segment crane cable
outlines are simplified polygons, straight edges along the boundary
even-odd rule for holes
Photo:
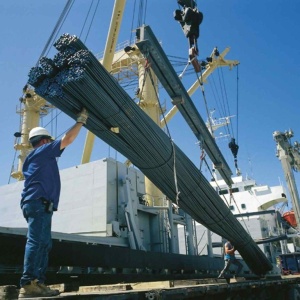
[[[200,72],[201,77],[201,81],[200,79],[197,72],[195,72],[202,92],[203,97],[206,110],[207,116],[208,116],[209,128],[211,134],[213,137],[213,130],[211,120],[209,117],[209,113],[206,97],[204,89],[203,80],[202,70],[200,71],[201,73]]]
[[[207,101],[204,89],[203,82],[202,71],[201,69],[200,75],[201,75],[199,79],[198,72],[195,72],[197,77],[197,79],[201,88],[202,93],[204,101],[207,114],[209,116]],[[202,161],[205,161],[205,163],[208,169],[211,171],[205,158],[204,151],[202,148],[202,152],[200,158],[202,158],[200,166],[200,169],[201,171]],[[229,186],[230,196],[230,201],[233,200],[239,212],[240,213],[241,213],[236,202],[234,196],[233,198],[232,190],[231,186]],[[208,118],[209,122],[209,125],[212,136],[213,136],[213,132],[212,125],[210,118]],[[242,219],[246,229],[247,228],[243,217]],[[228,206],[230,206],[229,205],[225,197],[224,198],[225,200]],[[228,104],[228,99],[226,96],[227,102],[227,104]],[[224,85],[224,81],[223,79],[223,83]],[[229,106],[227,105],[228,107],[229,110]],[[226,92],[225,94],[227,95]],[[249,234],[249,229],[248,232]],[[236,166],[237,168],[237,165]],[[237,169],[238,171],[238,168]],[[212,176],[212,173],[211,174]]]
[[[96,12],[97,12],[97,9],[99,5],[99,1],[101,0],[97,0],[97,3],[95,8],[94,11],[92,18],[90,22],[84,42],[85,43],[89,35],[90,30],[94,20]],[[91,4],[88,12],[84,23],[82,27],[82,29],[80,35],[82,34],[84,28],[92,7],[94,0],[93,0]]]
[[[163,119],[165,123],[166,131],[167,129],[167,134],[170,140],[172,148],[173,156],[173,168],[174,180],[176,199],[176,203],[179,207],[179,198],[180,192],[178,188],[177,174],[176,165],[176,150],[173,139],[172,139],[170,131],[165,118],[165,115],[162,108],[155,85],[154,81],[150,68],[150,64],[146,64],[148,65],[148,68],[144,71],[149,73],[149,77],[151,81],[152,86],[155,92],[156,99],[159,106],[160,111],[162,114]],[[145,83],[145,79],[143,82],[143,86]]]
[[[232,188],[230,186],[229,189],[230,196],[230,200],[229,204],[225,196],[226,195],[222,195],[223,200],[227,205],[229,209],[230,203],[231,205],[231,200],[233,201],[236,206],[239,213],[241,214],[241,212],[237,204],[232,192]],[[202,148],[202,152],[201,157],[203,155],[203,157],[201,162],[201,166],[202,164],[203,160],[210,174],[212,178],[213,176],[213,175],[211,170],[206,159],[205,158],[205,153],[203,154],[204,150]],[[244,217],[242,217],[242,222],[243,222],[246,229],[247,230],[249,235],[250,235],[249,229],[247,227],[245,223]],[[219,189],[217,190],[221,190],[220,186],[218,185],[217,181],[215,181],[216,187]],[[219,196],[221,196],[220,194]],[[200,170],[201,172],[201,169]]]
[[[237,133],[236,131],[236,138],[238,143],[239,126],[239,65],[237,65],[237,76],[236,74],[237,85],[236,94],[237,92],[236,101],[237,101],[236,108],[237,122],[236,129]]]
[[[219,103],[221,104],[221,108],[223,108],[219,110],[222,111],[224,117],[230,115],[229,103],[226,90],[223,72],[218,71],[219,77],[218,75],[221,93],[221,98],[218,94],[218,99],[216,99],[215,100],[217,104],[218,108],[219,107]],[[235,141],[235,136],[233,126],[231,122],[230,123],[230,128],[228,124],[225,126],[226,133],[232,137],[231,141],[228,145],[234,157],[234,165],[236,170],[236,174],[240,176],[241,173],[238,166],[237,159],[237,155],[239,147],[237,143]],[[236,110],[237,117],[236,130],[236,134],[238,137],[239,126],[238,128],[239,121],[238,117],[239,113],[238,108],[239,110],[239,94],[238,85],[239,81],[238,72],[238,65],[237,68],[237,88],[236,93],[237,91]],[[213,80],[214,85],[213,86],[216,91],[217,91],[215,81]],[[213,88],[212,91],[215,97],[216,98]],[[214,79],[214,77],[211,78]]]
[[[138,21],[137,25],[139,25],[136,27],[139,27],[143,25],[141,24],[145,24],[147,8],[147,0],[140,0],[139,7]]]
[[[201,88],[202,93],[204,100],[206,111],[208,116],[208,109],[207,102],[203,85],[202,74],[202,70],[200,74],[201,76],[201,81],[197,73],[196,71],[197,79]],[[233,195],[231,186],[229,187],[230,195],[230,203],[232,199],[233,200],[240,214],[242,214],[241,213]],[[204,160],[207,167],[210,171],[211,172],[210,168],[209,167],[205,158],[205,155],[203,154],[204,150],[202,148],[202,152],[200,158],[202,158],[202,161]],[[211,132],[212,136],[213,134],[212,126],[210,118],[208,118],[209,120],[209,124]],[[250,233],[245,223],[245,221],[243,217],[242,220],[249,234],[251,234]],[[236,168],[238,172],[239,170],[236,162]],[[225,200],[228,206],[230,206],[229,205],[225,197],[224,198]],[[228,104],[228,99],[226,95],[227,103]],[[201,169],[202,163],[200,165],[200,171]],[[223,83],[224,85],[224,81],[223,79]],[[229,110],[229,107],[227,104],[228,108]],[[225,94],[227,95],[226,92]],[[211,174],[212,176],[212,173]]]
[[[38,66],[38,65],[40,58],[46,54],[47,55],[49,51],[51,46],[52,46],[53,42],[57,37],[58,33],[65,21],[74,3],[74,0],[68,0],[57,22],[48,40],[45,45],[43,50],[37,62],[36,66]]]
[[[222,69],[218,69],[218,75],[221,89],[223,101],[224,113],[224,117],[227,115],[231,115],[229,106],[229,102],[227,94],[226,86],[225,84],[224,75]],[[230,124],[230,129],[228,123],[227,125],[229,133],[230,131],[233,138],[234,136],[234,132],[233,127],[231,121]]]
[[[56,24],[42,52],[37,61],[36,66],[38,66],[40,58],[45,55],[46,51],[48,53],[53,42],[56,38],[59,30],[64,22],[74,2],[74,0],[68,0]],[[21,97],[19,98],[23,100],[24,95],[26,92],[28,86],[27,82],[22,91],[23,92]],[[16,148],[12,164],[12,170],[13,170],[15,162],[17,155],[16,155],[18,150]],[[8,183],[10,183],[11,176],[10,172]],[[20,117],[20,129],[21,127],[21,115]]]

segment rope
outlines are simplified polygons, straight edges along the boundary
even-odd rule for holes
[[[237,66],[237,101],[236,108],[237,122],[237,126],[236,131],[237,129],[236,138],[238,144],[238,140],[239,126],[239,68],[238,64]]]
[[[137,27],[143,26],[141,25],[146,23],[145,22],[147,9],[147,0],[140,0],[139,6],[138,21]],[[145,1],[145,6],[144,4]]]
[[[92,17],[92,19],[90,23],[90,26],[89,26],[87,34],[85,39],[84,42],[86,42],[88,36],[92,25],[93,23],[94,18],[99,4],[99,0],[97,2],[97,3],[96,7],[94,11],[94,13]]]
[[[202,70],[201,73],[201,82],[199,77],[197,73],[198,72],[195,72],[197,77],[197,79],[200,85],[204,101],[205,105],[206,111],[208,118],[210,130],[211,135],[213,136],[213,130],[211,120],[209,117],[209,113],[206,97],[204,90],[203,82],[202,77]]]
[[[132,42],[132,40],[133,28],[134,30],[133,26],[135,13],[136,1],[137,0],[134,0],[133,11],[132,20],[130,33],[129,44],[133,43]]]
[[[227,93],[224,77],[223,71],[224,70],[220,69],[221,77],[222,82],[224,91],[224,97],[225,105],[224,103],[225,109],[225,111],[227,115],[231,115],[230,111],[228,98]],[[230,124],[232,135],[234,138],[234,133],[231,121]],[[227,107],[227,111],[226,109]]]
[[[150,68],[148,68],[148,71],[151,82],[153,87],[155,91],[156,98],[159,105],[160,111],[162,113],[163,119],[165,123],[168,136],[171,142],[173,155],[173,167],[174,181],[176,198],[175,200],[177,205],[179,206],[179,198],[180,192],[178,188],[177,174],[176,167],[176,152],[174,143],[170,133],[169,128],[165,119],[165,116],[159,99],[154,82],[154,81]],[[149,63],[148,66],[149,67]]]
[[[240,215],[241,213],[241,212],[238,206],[232,193],[232,189],[229,189],[230,193],[230,200],[232,199],[237,208],[237,209]],[[244,218],[245,217],[242,217],[242,221],[244,224],[244,226],[250,236],[251,236],[249,229],[246,225]]]
[[[87,14],[83,25],[81,31],[79,35],[79,37],[80,39],[82,34],[86,23],[92,7],[93,3],[93,1],[91,1],[91,3],[89,7],[88,13]]]

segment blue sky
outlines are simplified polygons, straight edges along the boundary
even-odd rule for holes
[[[231,109],[231,114],[236,115],[237,97],[239,102],[239,118],[234,118],[232,125],[240,147],[238,157],[239,166],[244,174],[255,178],[259,184],[277,185],[280,181],[284,183],[284,177],[280,162],[275,155],[276,146],[272,136],[272,132],[293,129],[295,136],[294,140],[300,140],[299,102],[299,55],[300,49],[299,34],[300,22],[299,18],[300,4],[299,0],[266,0],[262,1],[238,0],[201,1],[197,0],[198,8],[204,13],[204,20],[200,27],[201,35],[198,42],[200,53],[198,59],[208,57],[216,45],[221,52],[227,47],[232,48],[225,58],[239,61],[239,80],[237,96],[237,70],[222,70],[226,83],[226,92]],[[18,165],[13,146],[15,142],[14,132],[19,131],[20,117],[16,112],[20,108],[18,99],[22,96],[22,89],[26,82],[29,69],[35,65],[53,29],[66,2],[61,0],[26,0],[0,0],[1,7],[0,14],[1,41],[0,54],[0,84],[2,95],[1,100],[2,106],[0,123],[1,159],[0,185],[7,184],[12,166]],[[145,23],[150,26],[161,42],[166,54],[186,58],[188,53],[188,44],[179,24],[173,18],[173,11],[178,8],[177,0],[152,0],[148,2]],[[99,9],[96,13],[94,22],[89,30],[87,26],[82,29],[91,1],[85,0],[76,0],[65,23],[61,29],[59,35],[66,32],[77,35],[82,31],[82,38],[93,53],[103,52],[113,1],[105,0],[99,1]],[[199,166],[200,151],[196,139],[178,113],[169,124],[171,135],[177,145]],[[80,163],[86,133],[83,129],[77,141],[68,148],[59,162],[61,168],[69,167]],[[133,0],[128,0],[118,43],[126,41],[135,35],[130,29],[138,24],[137,16],[133,18]],[[91,160],[111,156],[123,161],[123,157],[97,138]],[[73,124],[73,120],[60,113],[56,135],[60,135]],[[206,116],[202,94],[199,90],[192,98],[205,121]],[[230,166],[234,172],[233,159],[227,148],[227,139],[219,139],[220,148],[226,150],[225,156],[229,161]],[[205,91],[209,109],[215,108],[215,97],[207,84]],[[196,75],[192,74],[182,80],[187,88],[196,80]],[[167,109],[172,107],[170,99],[160,90],[161,100],[166,103]],[[56,51],[53,47],[48,56],[52,58]],[[300,176],[297,172],[295,176],[299,187]],[[208,175],[208,170],[203,168],[204,175]],[[215,117],[221,116],[216,112]],[[47,125],[47,118],[43,122]]]

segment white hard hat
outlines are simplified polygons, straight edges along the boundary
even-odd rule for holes
[[[46,129],[42,127],[36,127],[32,129],[31,130],[29,133],[29,141],[30,141],[35,137],[42,136],[47,137],[52,140],[54,140]]]

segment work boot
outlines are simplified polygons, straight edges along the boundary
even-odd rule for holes
[[[52,289],[51,292],[50,292],[45,289],[44,289],[38,284],[38,280],[37,279],[32,281],[29,284],[22,286],[19,292],[19,299],[26,298],[48,297],[54,296],[53,295]]]
[[[52,296],[56,296],[60,294],[59,290],[56,289],[52,289],[47,286],[43,283],[38,283],[38,285],[43,291],[48,293],[48,294]]]
[[[19,292],[19,299],[22,298],[27,298],[40,297],[44,295],[42,288],[37,285],[38,281],[36,280],[34,280],[21,287],[20,291]]]

